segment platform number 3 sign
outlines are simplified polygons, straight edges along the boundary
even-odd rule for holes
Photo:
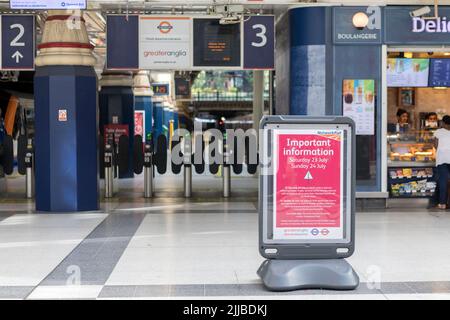
[[[270,70],[274,68],[274,16],[267,16],[262,15],[256,16],[246,17],[244,24],[244,63],[243,65],[244,69],[253,69]]]

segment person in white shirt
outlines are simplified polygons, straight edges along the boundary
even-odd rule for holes
[[[436,162],[438,174],[439,198],[438,209],[447,209],[448,189],[447,185],[449,177],[450,161],[450,116],[447,115],[442,118],[443,127],[435,131],[434,135],[436,139],[435,145],[437,150],[436,158]]]

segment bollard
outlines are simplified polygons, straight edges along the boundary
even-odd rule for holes
[[[222,174],[223,184],[223,197],[226,198],[230,197],[231,187],[231,169],[230,165],[228,165],[224,164],[222,168],[223,170]]]
[[[153,166],[152,155],[151,146],[148,144],[145,145],[144,158],[144,197],[147,198],[151,198],[153,195]]]
[[[189,164],[185,164],[184,167],[184,194],[186,198],[187,198],[191,197],[192,191],[192,166]]]
[[[34,168],[33,161],[34,161],[33,156],[33,151],[32,142],[30,139],[28,142],[27,149],[25,157],[26,173],[26,197],[31,200],[34,196],[34,173],[33,166]]]

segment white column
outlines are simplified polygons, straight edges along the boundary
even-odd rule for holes
[[[253,129],[258,130],[260,121],[263,115],[264,107],[264,71],[256,70],[253,73]]]

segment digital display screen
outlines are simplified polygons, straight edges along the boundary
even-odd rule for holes
[[[240,67],[241,63],[241,44],[240,23],[234,24],[222,25],[219,23],[219,19],[194,19],[194,67]]]
[[[387,62],[387,87],[428,87],[430,59],[418,59],[396,58],[390,58]]]
[[[86,9],[87,5],[87,0],[10,0],[10,9],[33,9],[38,10],[59,9]]]
[[[450,87],[450,59],[431,59],[430,68],[430,87]]]

